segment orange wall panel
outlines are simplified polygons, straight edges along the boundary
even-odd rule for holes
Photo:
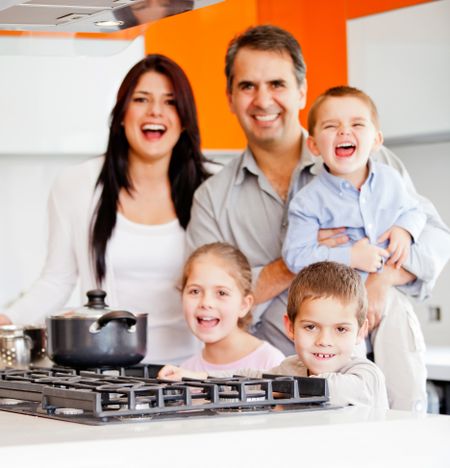
[[[308,110],[311,104],[318,95],[329,87],[347,83],[346,25],[346,0],[317,0],[313,2],[309,0],[282,0],[277,2],[273,0],[258,0],[258,19],[260,23],[268,23],[275,24],[288,30],[294,35],[301,45],[307,66],[308,100],[306,109],[301,114],[301,120],[305,123]]]
[[[226,83],[224,72],[224,58],[229,41],[237,34],[249,26],[257,23],[257,15],[256,0],[226,0],[225,2],[165,19],[153,24],[149,25],[146,35],[146,52],[151,53],[164,53],[180,64],[187,74],[193,86],[198,107],[202,142],[202,147],[208,149],[241,148],[245,147],[245,138],[234,116],[230,113],[225,93]]]

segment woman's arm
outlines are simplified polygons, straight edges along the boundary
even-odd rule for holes
[[[72,210],[66,205],[69,188],[63,178],[58,178],[51,189],[48,204],[48,240],[47,255],[44,267],[39,277],[32,287],[16,300],[12,305],[2,312],[14,323],[21,324],[41,323],[46,316],[60,309],[65,304],[73,289],[77,279],[77,269],[73,241],[74,234],[71,230],[71,222],[70,218]]]

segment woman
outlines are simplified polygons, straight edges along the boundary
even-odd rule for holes
[[[148,55],[130,70],[120,87],[112,114],[109,139],[106,155],[68,169],[58,178],[51,191],[49,202],[49,239],[47,260],[41,277],[28,293],[6,310],[2,322],[30,323],[39,321],[64,306],[79,276],[82,294],[98,286],[107,291],[107,303],[113,307],[149,313],[148,354],[146,359],[155,362],[179,361],[196,351],[194,339],[187,329],[181,312],[180,295],[176,288],[184,260],[185,229],[189,221],[193,192],[207,176],[201,149],[195,101],[188,79],[180,67],[166,56]]]

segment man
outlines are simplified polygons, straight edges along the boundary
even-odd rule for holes
[[[259,306],[255,313],[255,335],[272,343],[288,355],[295,353],[292,344],[283,331],[283,319],[286,309],[287,290],[294,276],[287,268],[281,258],[281,248],[287,225],[287,204],[294,194],[317,174],[322,163],[313,158],[306,146],[306,131],[299,125],[298,112],[305,107],[307,87],[305,76],[306,68],[299,44],[291,34],[275,26],[265,25],[248,29],[230,43],[226,57],[227,94],[231,111],[235,114],[248,140],[248,146],[241,157],[234,160],[221,171],[203,184],[195,194],[188,234],[189,249],[214,241],[225,241],[237,246],[246,254],[253,268],[255,296]],[[417,319],[408,300],[392,286],[399,286],[409,295],[423,298],[427,296],[450,255],[450,233],[429,201],[419,198],[427,215],[427,225],[418,243],[412,246],[410,258],[403,269],[396,269],[387,264],[381,273],[369,275],[366,284],[369,300],[369,324],[372,331],[375,360],[385,373],[391,406],[400,409],[426,409],[426,372],[423,358],[424,342]],[[392,166],[401,173],[409,189],[418,197],[402,163],[387,148],[382,148],[373,158]],[[326,230],[321,233],[321,242],[331,246],[348,242],[342,230]],[[393,338],[391,330],[397,330]]]

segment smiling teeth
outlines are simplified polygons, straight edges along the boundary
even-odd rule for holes
[[[278,115],[279,114],[269,114],[265,115],[255,115],[255,119],[259,121],[267,122],[268,121],[272,121],[276,119]]]
[[[334,356],[333,354],[323,354],[317,353],[316,355],[320,358],[330,358]]]
[[[142,127],[144,129],[142,130],[159,131],[164,131],[166,130],[165,126],[158,124],[147,124]]]
[[[218,320],[214,317],[199,317],[200,320],[207,321],[209,321]]]

